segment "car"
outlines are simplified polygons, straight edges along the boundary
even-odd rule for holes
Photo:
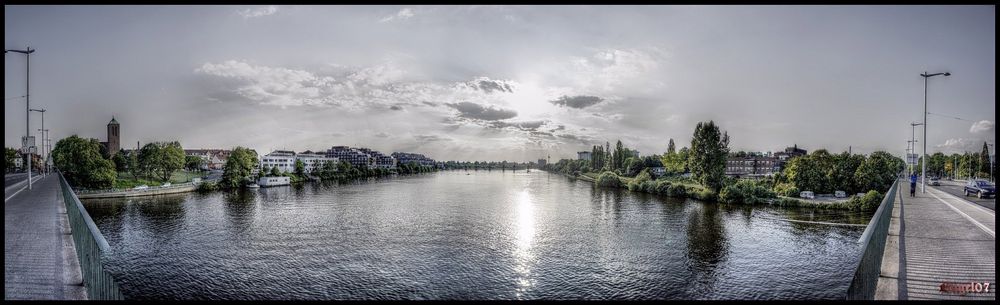
[[[937,178],[932,178],[929,180],[929,184],[933,186],[939,186],[941,185],[939,179]]]
[[[167,182],[161,185],[163,187],[167,187],[171,186],[171,183],[169,182]]]
[[[995,185],[985,180],[977,179],[975,180],[971,180],[966,184],[964,188],[964,192],[965,196],[969,196],[975,194],[979,199],[986,198],[995,196]]]
[[[149,186],[147,185],[140,185],[135,187],[134,186],[133,190],[144,190],[149,189]]]

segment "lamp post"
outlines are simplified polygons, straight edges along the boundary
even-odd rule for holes
[[[41,127],[42,127],[39,131],[41,135],[42,143],[42,150],[39,154],[44,154],[45,147],[45,143],[46,135],[44,129],[44,114],[46,110],[44,109],[32,109],[34,108],[28,110],[41,113]],[[43,169],[41,174],[44,176],[45,170],[44,163],[43,165]],[[44,160],[44,157],[40,159]]]
[[[925,82],[924,83],[924,95],[925,99],[924,104],[923,119],[923,146],[922,157],[926,160],[927,153],[926,149],[927,141],[927,96],[927,82],[928,78],[939,75],[949,76],[952,75],[948,72],[928,74],[926,71],[920,76],[924,77]],[[927,162],[922,162],[921,171],[921,192],[926,194],[926,184],[927,186],[926,177],[926,168]]]
[[[21,53],[26,55],[26,92],[25,96],[26,100],[26,129],[25,140],[30,136],[30,86],[30,54],[36,51],[28,47],[24,50],[16,50],[10,49],[5,51],[4,53],[12,52]],[[27,176],[28,190],[32,190],[31,171],[31,164],[30,147],[25,149],[28,154],[27,167]]]

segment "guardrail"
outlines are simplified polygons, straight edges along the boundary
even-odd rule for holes
[[[61,173],[57,172],[60,180],[62,193],[67,210],[67,216],[72,230],[72,234],[83,278],[83,283],[87,291],[88,299],[95,300],[121,300],[125,297],[121,292],[114,276],[104,269],[102,262],[102,255],[110,251],[109,245]]]
[[[858,242],[865,245],[847,293],[847,300],[873,300],[881,269],[882,258],[884,253],[896,192],[899,184],[899,175],[886,194]]]

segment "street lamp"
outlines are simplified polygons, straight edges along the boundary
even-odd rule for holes
[[[949,76],[952,75],[948,72],[928,74],[926,71],[920,75],[925,78],[924,87],[924,95],[925,99],[923,115],[924,118],[923,123],[923,149],[922,154],[926,161],[927,154],[926,150],[927,140],[927,96],[927,82],[928,78],[939,75]],[[921,171],[922,172],[921,179],[921,192],[926,194],[926,184],[927,186],[926,177],[926,168],[927,162],[922,162]]]
[[[19,50],[7,49],[4,53],[12,52],[21,53],[26,55],[26,92],[25,96],[26,100],[26,129],[25,140],[30,136],[30,87],[30,54],[36,51],[27,46],[26,50]],[[32,190],[31,171],[31,164],[30,147],[25,149],[29,154],[27,164],[27,174],[28,190]]]
[[[34,108],[28,110],[41,113],[41,127],[43,128],[39,129],[39,130],[41,134],[42,144],[42,149],[41,154],[45,154],[45,143],[46,135],[44,131],[44,114],[46,110],[44,109],[32,109]],[[44,176],[45,169],[43,165],[43,173],[42,173]],[[30,157],[30,152],[29,154],[29,159]]]

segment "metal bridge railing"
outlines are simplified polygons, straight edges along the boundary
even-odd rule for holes
[[[847,293],[847,300],[873,300],[881,269],[881,264],[889,229],[895,197],[899,183],[899,175],[886,194],[858,242],[864,245],[860,260],[855,271],[852,281]]]
[[[61,172],[57,172],[60,180],[62,193],[67,210],[67,216],[72,230],[72,234],[83,278],[83,282],[90,300],[120,300],[125,299],[114,277],[104,267],[102,263],[102,255],[111,250],[109,245],[77,197]]]

